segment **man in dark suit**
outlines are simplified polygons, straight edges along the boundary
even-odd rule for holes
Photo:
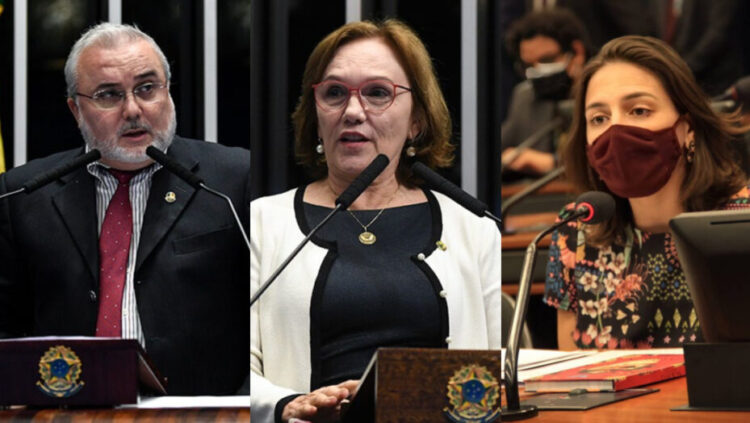
[[[249,375],[249,255],[227,203],[202,190],[197,190],[145,156],[146,146],[153,145],[203,179],[207,185],[229,195],[247,228],[250,196],[249,151],[175,136],[175,112],[169,89],[169,63],[151,37],[128,25],[101,24],[86,32],[73,47],[66,64],[68,104],[82,131],[85,147],[29,162],[0,176],[0,194],[14,190],[34,176],[92,149],[99,149],[103,158],[33,192],[0,201],[0,337],[59,335],[105,336],[138,339],[168,382],[167,389],[171,395],[235,394]]]

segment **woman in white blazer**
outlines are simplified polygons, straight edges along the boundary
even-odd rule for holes
[[[317,422],[338,420],[341,403],[355,392],[358,380],[376,349],[389,346],[479,349],[500,348],[500,232],[492,222],[480,219],[446,197],[420,187],[421,182],[408,170],[415,160],[434,168],[452,164],[451,119],[426,49],[415,33],[398,20],[352,23],[339,28],[320,42],[309,58],[303,78],[301,98],[293,116],[298,160],[316,177],[315,182],[278,195],[258,199],[251,204],[251,292],[255,292],[306,234],[333,209],[335,200],[378,154],[385,154],[390,160],[387,167],[347,210],[336,214],[300,253],[251,310],[251,411],[254,422],[287,422],[291,417]]]

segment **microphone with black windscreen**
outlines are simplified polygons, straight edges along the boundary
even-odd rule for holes
[[[335,207],[326,217],[311,230],[292,252],[276,270],[258,289],[251,297],[250,305],[251,307],[260,297],[307,243],[335,214],[341,210],[347,209],[378,176],[386,168],[389,163],[389,159],[384,154],[379,154],[354,180],[347,188],[335,201]]]
[[[244,229],[241,221],[236,211],[231,198],[224,194],[207,186],[202,179],[173,159],[155,147],[149,146],[146,150],[147,155],[192,186],[196,189],[202,189],[216,196],[225,200],[228,204],[248,250],[250,249],[249,239]]]
[[[574,212],[561,221],[554,224],[537,235],[527,248],[523,264],[515,310],[508,340],[504,365],[504,378],[506,390],[506,407],[502,408],[502,416],[512,420],[518,420],[533,417],[539,413],[535,405],[521,405],[519,400],[517,363],[521,330],[524,322],[528,306],[531,284],[531,278],[536,258],[537,245],[541,239],[559,227],[573,220],[578,219],[583,223],[592,224],[600,223],[609,219],[614,215],[616,206],[613,197],[605,192],[591,191],[580,195],[577,199]]]
[[[28,181],[18,189],[4,194],[0,195],[0,199],[13,196],[23,192],[30,193],[43,186],[79,168],[87,165],[97,160],[102,156],[98,149],[93,149],[85,154],[78,156],[72,160],[44,173],[40,174]]]
[[[500,224],[502,220],[495,216],[488,210],[488,206],[465,191],[420,162],[415,162],[411,168],[412,172],[419,177],[425,180],[425,182],[435,190],[444,194],[468,210],[480,217],[488,217]]]
[[[335,200],[335,204],[346,210],[359,196],[377,177],[385,168],[389,163],[389,159],[383,154],[379,154],[355,179],[339,197]]]

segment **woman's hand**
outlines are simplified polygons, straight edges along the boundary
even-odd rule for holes
[[[282,420],[286,422],[293,418],[304,420],[316,423],[321,423],[336,422],[340,420],[341,407],[342,402],[346,401],[355,394],[358,384],[358,380],[349,380],[333,386],[328,386],[320,388],[308,394],[297,397],[286,405],[282,413]]]

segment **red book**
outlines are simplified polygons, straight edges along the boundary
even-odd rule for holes
[[[545,375],[525,381],[525,391],[530,392],[568,392],[573,390],[584,389],[588,391],[617,391],[650,384],[685,375],[684,358],[682,354],[643,354],[636,353],[586,365]]]

